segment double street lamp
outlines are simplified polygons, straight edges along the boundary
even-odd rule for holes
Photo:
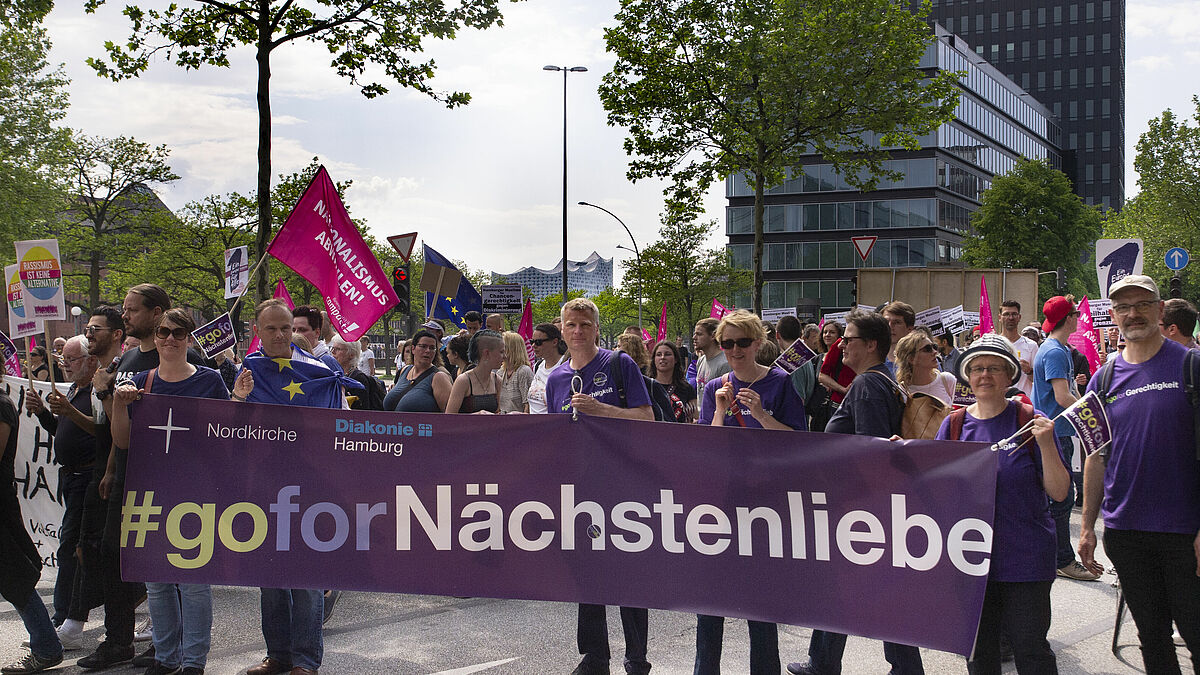
[[[642,285],[643,281],[642,272],[642,265],[640,257],[640,251],[636,242],[631,232],[621,219],[610,211],[600,206],[583,201],[581,201],[577,204],[596,208],[610,215],[620,223],[630,237],[634,247],[633,251],[637,260],[638,272],[638,328],[642,329],[642,306],[643,292]],[[617,245],[616,248],[631,250],[621,245]]]
[[[567,246],[567,76],[568,72],[586,72],[588,68],[581,66],[568,67],[564,66],[546,65],[542,70],[549,71],[561,71],[563,75],[563,169],[562,173],[563,187],[563,230],[562,281],[562,299],[565,304],[568,297],[568,269]]]

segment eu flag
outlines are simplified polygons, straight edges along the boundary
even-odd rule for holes
[[[344,386],[361,387],[358,383],[340,372],[331,370],[329,366],[313,355],[293,345],[291,358],[270,358],[260,351],[248,355],[243,362],[242,368],[250,371],[254,379],[254,387],[247,399],[253,402],[341,409],[344,401],[342,390]]]
[[[482,312],[482,298],[480,294],[464,275],[461,280],[455,297],[447,297],[443,296],[435,298],[431,292],[425,292],[425,313],[427,317],[445,319],[449,320],[455,325],[461,328],[465,328],[465,322],[462,317],[466,312],[473,311]],[[425,262],[443,266],[453,269],[458,269],[451,261],[422,242]]]

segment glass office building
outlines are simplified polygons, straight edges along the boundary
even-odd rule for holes
[[[1107,208],[1122,208],[1124,197],[1125,152],[1124,123],[1125,0],[932,0],[931,19],[970,43],[975,52],[1048,107],[1063,127],[1064,170],[1072,179],[1076,192],[1085,202]]]
[[[955,119],[920,139],[920,151],[894,150],[885,167],[903,175],[899,180],[881,179],[875,191],[863,192],[853,188],[817,154],[789,170],[785,182],[766,192],[764,222],[764,305],[768,308],[794,307],[801,299],[816,299],[827,312],[852,306],[852,286],[859,267],[902,267],[957,266],[971,213],[979,208],[980,198],[994,176],[1010,170],[1019,157],[1045,159],[1056,168],[1063,168],[1062,131],[1050,111],[1002,74],[960,38],[935,25],[936,40],[932,41],[920,65],[931,73],[939,69],[965,72],[959,83],[959,104]],[[741,175],[726,180],[728,249],[736,265],[751,268],[753,249],[753,190]],[[850,238],[867,235],[879,237],[864,262],[856,252]],[[750,307],[749,293],[730,299],[739,307]]]

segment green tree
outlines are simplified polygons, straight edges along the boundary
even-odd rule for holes
[[[9,21],[6,13],[4,23],[0,25],[0,202],[5,205],[0,211],[0,237],[8,241],[37,237],[48,233],[57,213],[62,210],[64,194],[63,175],[70,139],[69,131],[58,126],[65,115],[68,102],[66,87],[68,83],[60,68],[51,68],[46,59],[50,44],[42,27],[18,18]],[[0,258],[6,262],[13,260],[14,253],[10,246]]]
[[[170,4],[163,10],[127,5],[123,12],[131,21],[131,35],[125,43],[106,42],[107,60],[94,58],[87,61],[101,76],[119,80],[139,75],[148,68],[152,56],[161,56],[188,70],[208,66],[229,67],[229,52],[241,46],[254,46],[257,66],[257,99],[259,124],[256,252],[264,251],[272,235],[271,178],[271,57],[276,49],[295,40],[308,40],[326,46],[332,55],[330,67],[357,86],[365,97],[372,98],[387,93],[388,89],[366,70],[379,65],[386,77],[452,107],[468,103],[470,95],[464,92],[437,92],[429,83],[437,69],[433,60],[415,61],[412,56],[423,51],[425,38],[453,39],[460,27],[484,29],[502,23],[497,0],[460,0],[456,2],[387,2],[380,0],[322,0],[317,3],[296,3],[292,0],[195,0]],[[268,295],[269,268],[261,266],[256,284],[260,296]],[[86,0],[85,9],[91,14],[107,0]]]
[[[644,323],[652,334],[656,333],[663,303],[667,305],[668,335],[689,334],[695,322],[709,314],[711,299],[749,290],[751,280],[750,271],[733,267],[724,248],[705,249],[701,246],[718,227],[717,221],[699,222],[695,211],[669,209],[662,217],[663,226],[658,230],[660,238],[641,252],[640,269],[638,259],[623,261],[627,289],[636,289],[637,279],[643,279],[643,293],[648,303],[644,309]]]
[[[1194,255],[1200,254],[1200,97],[1193,96],[1195,108],[1190,126],[1186,118],[1181,120],[1170,109],[1150,121],[1148,130],[1139,138],[1134,165],[1139,174],[1140,193],[1127,201],[1120,213],[1110,212],[1104,223],[1104,236],[1108,238],[1142,238],[1144,243],[1144,271],[1158,281],[1161,290],[1166,293],[1172,272],[1165,265],[1164,258],[1166,251],[1173,247],[1182,247]],[[1186,270],[1182,273],[1184,297],[1193,298],[1200,296],[1200,279]]]
[[[58,228],[61,252],[66,263],[64,275],[68,292],[80,293],[88,299],[89,307],[96,307],[101,301],[101,281],[107,267],[119,268],[124,261],[144,254],[163,230],[171,227],[174,218],[150,187],[169,183],[179,178],[166,162],[170,152],[165,145],[153,146],[128,137],[108,138],[93,137],[77,134],[72,141],[72,150],[69,160],[72,173],[70,188],[72,195],[68,210],[62,218],[64,227]]]
[[[929,78],[918,64],[933,37],[926,21],[928,2],[917,12],[894,0],[746,0],[734,3],[721,0],[622,0],[616,26],[606,30],[607,47],[618,59],[599,90],[611,124],[629,128],[625,150],[636,157],[630,164],[628,178],[668,177],[674,184],[666,190],[670,201],[689,205],[719,177],[742,175],[754,189],[754,304],[761,308],[764,191],[781,183],[803,154],[819,153],[856,187],[871,189],[888,155],[881,147],[917,148],[918,136],[951,119],[959,99],[953,77],[945,73]]]
[[[973,214],[971,221],[974,232],[965,242],[962,259],[971,267],[1035,268],[1042,271],[1052,271],[1059,267],[1067,269],[1068,291],[1078,296],[1096,294],[1098,287],[1093,267],[1088,264],[1086,256],[1101,232],[1101,215],[1098,209],[1085,204],[1074,192],[1067,176],[1041,160],[1020,160],[1012,171],[993,179],[991,186],[983,195],[980,209]],[[1039,298],[1057,295],[1053,274],[1040,278]]]
[[[544,323],[548,323],[561,314],[561,308],[564,303],[561,293],[555,293],[532,303],[531,307],[534,324]],[[580,289],[568,289],[568,298],[572,299],[584,296],[584,291]]]
[[[605,344],[613,345],[620,334],[630,325],[635,325],[637,321],[637,300],[635,295],[626,293],[612,287],[608,287],[602,292],[591,298],[598,308],[600,315],[600,332]]]

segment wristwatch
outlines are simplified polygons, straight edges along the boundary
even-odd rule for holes
[[[96,389],[95,394],[97,399],[102,401],[109,397],[113,394],[113,389],[109,388],[111,389],[97,390]]]

